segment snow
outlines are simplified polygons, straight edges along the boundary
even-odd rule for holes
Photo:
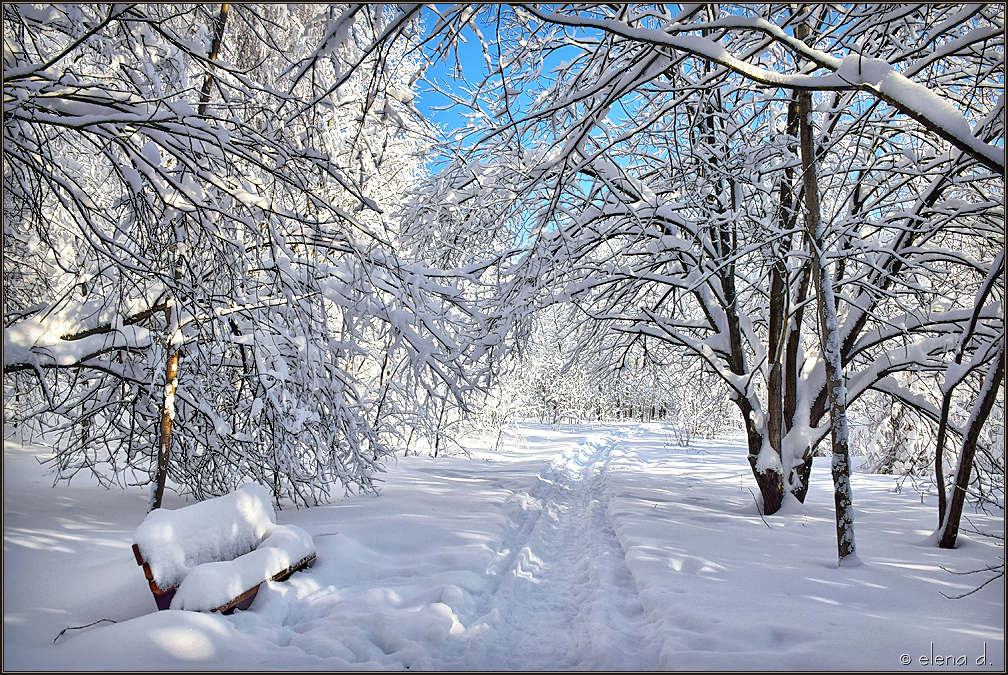
[[[806,57],[819,66],[833,72],[823,75],[800,73],[789,74],[763,68],[759,64],[735,56],[718,41],[704,36],[683,34],[677,31],[631,26],[617,20],[601,19],[535,10],[535,14],[550,23],[598,29],[636,41],[670,47],[722,64],[758,83],[785,88],[836,89],[841,90],[852,85],[864,88],[896,105],[904,112],[932,125],[949,140],[985,159],[988,165],[1004,169],[1004,149],[984,142],[974,135],[968,121],[958,109],[926,86],[901,74],[884,60],[858,54],[849,54],[841,59],[831,54],[812,48],[786,33],[778,26],[763,19],[751,17],[725,17],[720,20],[722,26],[757,29]]]
[[[264,581],[286,570],[314,553],[315,549],[310,535],[295,525],[275,526],[272,534],[260,543],[256,549],[232,560],[209,562],[195,567],[183,580],[171,602],[171,609],[201,611],[220,607]]]
[[[87,315],[96,309],[89,303],[81,303],[36,317],[30,317],[5,328],[3,340],[3,357],[5,366],[23,363],[38,365],[58,364],[64,366],[74,364],[98,352],[115,348],[141,348],[150,344],[150,330],[140,326],[118,326],[112,332],[98,333],[80,339],[66,340],[61,336],[76,333],[96,326],[86,324],[91,317]]]
[[[7,439],[4,448],[4,669],[170,670],[187,669],[701,669],[898,670],[936,665],[939,654],[996,672],[1004,668],[1004,578],[959,601],[944,598],[970,591],[991,576],[951,574],[1001,564],[1003,551],[996,540],[965,533],[954,551],[935,547],[936,500],[888,477],[852,472],[860,566],[838,568],[830,461],[816,459],[805,505],[789,499],[780,513],[761,519],[749,489],[754,489],[744,438],[694,442],[689,449],[671,445],[661,424],[615,424],[554,427],[525,423],[506,432],[501,451],[491,452],[492,441],[464,440],[473,458],[410,456],[388,466],[381,495],[353,495],[325,507],[280,510],[276,518],[311,535],[318,550],[317,564],[282,583],[263,583],[250,609],[229,616],[172,609],[158,612],[130,549],[133,532],[145,518],[146,489],[103,490],[80,480],[54,487],[34,457],[46,448]],[[968,514],[980,531],[1003,533],[1002,515]],[[184,507],[184,500],[166,489],[166,507]]]
[[[926,119],[951,137],[981,156],[991,159],[1000,166],[1004,167],[1004,150],[984,142],[975,136],[969,122],[955,106],[925,86],[902,75],[884,60],[851,53],[842,60],[834,75],[846,82],[869,85],[874,91],[903,107],[905,111]]]
[[[256,484],[245,484],[230,494],[173,510],[162,508],[150,512],[135,531],[134,541],[151,570],[155,581],[163,590],[181,583],[196,566],[215,561],[236,558],[254,549],[275,530],[275,513],[268,490]]]

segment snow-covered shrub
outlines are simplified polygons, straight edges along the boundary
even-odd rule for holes
[[[865,397],[855,409],[852,418],[852,454],[864,455],[862,468],[872,473],[923,476],[934,472],[934,433],[933,424],[922,418],[912,409],[902,403],[884,395]]]

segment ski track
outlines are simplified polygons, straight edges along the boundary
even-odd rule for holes
[[[363,669],[559,670],[563,669],[840,670],[900,669],[900,654],[947,654],[990,657],[991,673],[1003,665],[1004,603],[996,592],[943,603],[939,591],[963,593],[971,587],[941,570],[976,569],[997,559],[997,549],[968,538],[957,551],[941,551],[921,540],[931,523],[931,509],[893,492],[885,477],[858,475],[864,493],[862,540],[874,561],[839,574],[835,562],[832,483],[828,472],[820,471],[801,513],[771,518],[767,531],[744,484],[744,440],[709,464],[702,446],[694,453],[661,451],[655,429],[638,427],[540,430],[532,456],[513,455],[487,471],[478,463],[417,461],[392,483],[388,501],[367,497],[297,514],[299,523],[314,531],[320,559],[312,570],[262,587],[251,610],[227,617],[191,612],[157,612],[128,547],[147,496],[138,490],[97,497],[91,487],[62,487],[44,494],[34,455],[14,448],[5,453],[5,668],[55,670],[79,667],[118,671],[140,661],[154,670]],[[67,633],[54,645],[58,631],[102,618],[118,621]],[[1004,526],[992,516],[986,527]]]
[[[654,632],[645,630],[645,616],[636,586],[609,519],[605,483],[611,452],[618,444],[618,437],[612,433],[590,435],[549,460],[531,487],[514,492],[509,501],[518,502],[512,528],[487,572],[500,577],[485,606],[485,613],[475,624],[485,629],[469,642],[466,653],[451,666],[504,668],[514,670],[553,669],[645,669],[657,666],[658,647],[644,642]]]
[[[382,605],[395,614],[400,631],[390,631],[384,620],[366,609],[334,587],[306,589],[305,603],[278,600],[294,590],[272,584],[254,613],[232,617],[233,623],[286,651],[317,658],[327,667],[415,667],[426,669],[513,670],[640,670],[657,668],[662,644],[648,619],[610,519],[607,473],[611,459],[618,458],[620,433],[588,433],[545,461],[531,462],[532,471],[518,470],[493,485],[510,493],[503,506],[508,521],[501,543],[485,571],[484,582],[460,585],[450,571],[444,585],[437,585],[418,595],[390,601],[379,591],[363,591],[364,606]],[[405,635],[401,632],[408,609],[430,605],[443,602],[465,629],[445,640],[429,635],[431,615],[417,613]],[[282,656],[268,655],[263,663],[282,668]]]

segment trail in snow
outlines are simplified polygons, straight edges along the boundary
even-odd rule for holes
[[[517,491],[511,499],[520,504],[512,533],[505,540],[488,573],[503,574],[480,621],[489,629],[472,640],[459,664],[474,667],[491,663],[512,670],[552,668],[563,669],[645,669],[657,665],[657,649],[644,644],[644,616],[637,590],[609,520],[603,485],[610,455],[619,440],[612,434],[594,434],[549,460],[528,489]]]
[[[893,489],[893,477],[854,473],[859,550],[866,564],[856,569],[837,569],[832,480],[826,462],[815,465],[806,502],[761,519],[747,488],[751,480],[743,438],[697,442],[690,449],[672,445],[662,425],[579,425],[560,428],[525,423],[526,442],[493,450],[473,444],[473,459],[412,456],[390,466],[381,495],[356,495],[319,508],[277,511],[277,521],[300,526],[313,536],[319,558],[314,568],[261,588],[250,610],[229,615],[157,610],[130,548],[134,529],[145,519],[145,489],[105,490],[81,480],[54,488],[34,457],[49,451],[7,440],[4,446],[4,667],[8,670],[124,670],[142,664],[146,670],[537,669],[863,670],[905,668],[903,658],[941,653],[999,673],[1004,663],[1003,579],[959,601],[945,600],[977,587],[978,576],[950,574],[998,565],[1004,558],[999,539],[962,534],[957,550],[938,549],[931,538],[935,497]],[[1003,516],[978,513],[969,516],[980,532],[1003,532]],[[185,499],[166,493],[167,509],[185,506]]]

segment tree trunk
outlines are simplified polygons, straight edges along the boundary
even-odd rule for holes
[[[785,402],[783,363],[787,331],[788,293],[788,272],[784,257],[787,252],[787,245],[776,244],[770,249],[775,252],[771,270],[767,348],[768,366],[768,390],[767,394],[769,442],[776,452],[785,460],[782,454],[782,439],[786,432],[784,416]],[[793,191],[793,171],[786,167],[779,191],[781,231],[787,231],[793,219],[794,196]],[[795,114],[793,102],[789,105],[787,132],[791,133]],[[782,478],[791,470],[788,461],[782,471]]]
[[[179,349],[170,347],[166,367],[166,380],[164,400],[160,425],[157,460],[157,470],[154,490],[148,512],[161,507],[170,455],[171,435],[172,427],[175,411],[174,401],[178,383],[178,369]],[[173,327],[177,328],[177,310],[173,305],[165,313],[171,315],[168,320],[169,328],[168,333],[170,342],[174,332]]]
[[[773,265],[770,270],[770,319],[767,332],[767,357],[769,361],[769,376],[767,384],[767,430],[770,435],[770,443],[779,455],[781,440],[787,431],[784,416],[785,400],[783,365],[785,353],[785,343],[789,337],[787,329],[787,302],[789,290],[787,286],[787,267],[783,257],[787,252],[787,239],[784,246],[774,246],[775,253]],[[787,232],[794,219],[794,196],[793,171],[787,166],[780,182],[780,232]],[[787,133],[791,135],[795,116],[795,104],[792,100],[787,109]],[[790,466],[783,466],[783,475],[788,473]]]
[[[799,366],[798,361],[804,310],[804,301],[807,295],[809,280],[809,264],[803,264],[798,279],[793,303],[794,315],[789,317],[790,311],[786,301],[790,299],[790,289],[786,265],[781,261],[784,285],[781,301],[784,305],[778,356],[782,361],[782,368],[781,437],[785,436],[794,426],[794,417],[797,407],[798,379]],[[792,493],[802,504],[806,496],[812,461],[812,450],[806,450],[798,463],[792,455],[783,470]],[[781,210],[780,223],[781,231],[786,232],[793,228],[797,218],[797,209],[793,170],[786,167],[780,189],[780,200]],[[794,93],[788,107],[786,122],[786,133],[793,138],[799,136],[797,93]],[[773,303],[776,296],[771,290],[771,325],[773,322]],[[772,382],[769,391],[774,392],[777,387]],[[770,335],[777,335],[771,326]],[[775,406],[771,406],[771,415],[775,410]],[[771,371],[771,382],[775,374]],[[770,394],[767,400],[773,400]]]
[[[748,400],[743,396],[739,395],[735,400],[743,418],[746,429],[748,450],[748,460],[763,499],[763,515],[771,515],[777,512],[782,506],[784,491],[783,476],[781,472],[772,468],[764,468],[759,466],[759,456],[763,449],[764,439],[753,423],[753,418],[755,414]]]
[[[802,266],[794,301],[792,305],[795,309],[791,327],[787,334],[787,340],[785,356],[784,411],[785,435],[795,424],[794,417],[797,409],[799,365],[798,356],[801,345],[801,333],[804,317],[804,303],[807,296],[811,275],[811,265],[806,262]],[[809,447],[803,451],[801,460],[793,467],[788,468],[788,477],[792,493],[800,503],[804,503],[807,493],[813,458],[813,449]],[[782,228],[786,231],[792,229],[797,219],[797,205],[793,196],[792,169],[785,168],[785,178],[788,188],[788,202],[791,206],[790,218],[785,222],[782,216]],[[794,137],[800,136],[798,124],[798,92],[793,92],[787,114],[787,135]],[[794,29],[802,34],[799,39],[806,40],[810,32],[806,24],[801,24]]]
[[[846,394],[840,355],[840,333],[830,276],[823,247],[814,152],[814,142],[811,125],[812,97],[810,91],[801,91],[798,96],[802,162],[805,185],[806,226],[810,236],[810,246],[820,326],[820,343],[825,366],[831,419],[832,459],[839,565],[857,563],[853,521],[852,495],[850,483],[849,432],[846,411]]]
[[[746,426],[749,452],[748,459],[762,496],[764,516],[776,513],[781,507],[783,500],[783,475],[779,469],[780,463],[779,444],[776,448],[771,445],[771,451],[775,453],[777,467],[760,466],[759,457],[763,450],[766,427],[760,432],[755,428],[753,420],[756,413],[745,396],[740,393],[736,400]],[[724,311],[727,319],[730,354],[728,359],[730,370],[737,375],[742,375],[746,368],[740,320],[737,309],[736,272],[734,262],[727,262],[720,276],[724,299]],[[730,261],[737,247],[737,237],[725,226],[721,226],[718,237],[719,251],[722,259]],[[734,185],[731,191],[733,211],[736,207]]]
[[[217,59],[222,42],[230,5],[224,2],[221,7],[217,23],[215,36],[211,46],[211,50],[208,58],[211,62]],[[206,74],[201,92],[198,113],[199,117],[204,117],[207,106],[209,102],[213,79],[210,69]]]
[[[944,522],[947,507],[943,463],[943,457],[946,441],[951,401],[956,382],[945,382],[944,391],[936,444],[935,469],[936,488],[938,496],[939,530]],[[1002,250],[989,271],[987,278],[978,293],[974,303],[974,313],[969,325],[962,335],[955,355],[954,362],[957,366],[961,365],[966,346],[972,337],[980,312],[993,287],[993,281],[1001,275],[1004,264],[1004,251]]]
[[[942,525],[942,531],[938,547],[951,549],[955,547],[961,517],[972,466],[980,431],[986,421],[997,398],[997,393],[1003,379],[1004,363],[1004,340],[1002,336],[997,357],[988,370],[979,398],[975,404],[967,427],[952,494],[948,502],[947,512]]]
[[[783,434],[783,399],[782,362],[786,306],[785,300],[786,288],[785,283],[787,272],[783,259],[774,262],[771,271],[770,298],[770,309],[767,352],[769,363],[769,371],[767,400],[768,406],[768,428],[769,442],[777,453],[781,455],[781,442]],[[784,467],[786,471],[791,467]]]
[[[178,300],[172,296],[167,304],[166,317],[169,347],[166,365],[165,392],[158,438],[157,466],[154,486],[148,506],[148,512],[161,507],[170,456],[172,425],[175,413],[175,395],[178,385],[178,372],[179,350],[174,344],[175,335],[179,328]],[[216,60],[222,43],[229,7],[225,2],[221,7],[214,38],[208,60]],[[200,117],[204,116],[210,96],[212,77],[208,70],[201,92],[198,113]],[[180,281],[182,273],[182,264],[176,241],[176,252],[175,281]]]
[[[793,325],[788,334],[785,357],[785,374],[784,419],[788,431],[795,425],[794,419],[797,409],[798,380],[800,367],[798,357],[801,345],[801,328],[804,318],[804,306],[811,277],[811,265],[805,264],[799,278],[794,305],[796,309],[792,318]],[[790,477],[792,485],[792,494],[803,504],[807,493],[813,457],[812,448],[806,448],[803,453],[802,459],[793,469],[794,479]]]

